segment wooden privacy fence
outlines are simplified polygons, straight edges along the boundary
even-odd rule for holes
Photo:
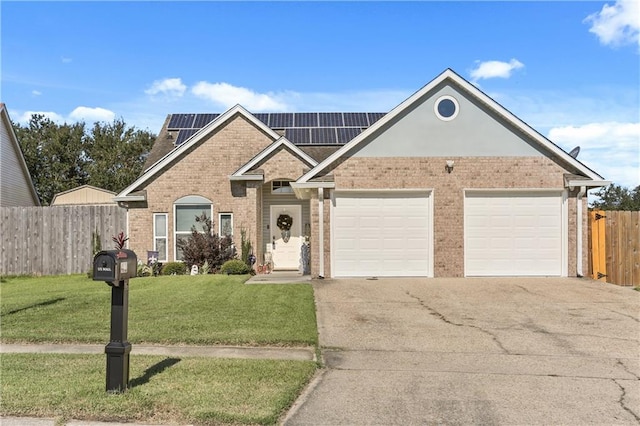
[[[51,207],[0,207],[0,235],[1,240],[0,265],[0,275],[20,275],[24,274],[45,275],[79,273],[88,272],[92,266],[93,252],[92,234],[97,233],[100,237],[102,249],[114,249],[111,237],[122,231],[126,232],[126,210],[115,206],[55,206]]]
[[[614,284],[633,286],[640,286],[640,211],[589,211],[589,229],[590,273],[592,278]]]

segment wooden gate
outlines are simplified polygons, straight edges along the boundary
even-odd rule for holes
[[[620,285],[640,286],[640,211],[589,211],[589,251],[590,275],[594,279]]]

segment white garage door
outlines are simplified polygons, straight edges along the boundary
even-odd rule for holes
[[[465,276],[560,276],[563,272],[563,249],[562,194],[545,192],[466,192],[465,197]]]
[[[367,192],[357,193],[336,193],[332,207],[332,275],[336,277],[403,276],[432,276],[430,255],[432,244],[431,232],[432,224],[430,218],[431,206],[430,193],[400,192],[371,193]]]

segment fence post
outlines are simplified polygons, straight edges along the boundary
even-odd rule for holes
[[[606,216],[604,211],[589,211],[589,222],[591,233],[591,240],[590,245],[591,251],[592,269],[591,274],[592,279],[606,282],[607,273],[606,262],[606,233],[605,220]]]

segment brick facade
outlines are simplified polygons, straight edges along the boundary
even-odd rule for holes
[[[563,191],[564,187],[563,175],[565,171],[547,157],[499,157],[449,158],[355,158],[346,159],[333,170],[336,191],[350,189],[431,189],[434,205],[434,277],[459,277],[464,275],[464,189],[551,189]],[[312,232],[312,273],[331,277],[330,252],[330,200],[325,200],[324,213],[325,224],[324,253],[325,271],[319,271],[318,242],[318,199],[311,200]],[[576,204],[575,193],[571,193],[568,200],[568,276],[576,276]],[[583,265],[586,264],[587,225],[584,216],[583,221]],[[454,170],[449,174],[445,169],[446,160],[455,160]]]
[[[515,157],[361,157],[357,156],[340,158],[329,171],[334,180],[335,189],[324,189],[323,218],[319,217],[319,203],[316,189],[310,190],[311,199],[302,222],[311,224],[311,274],[331,277],[331,199],[334,191],[349,190],[391,190],[395,189],[430,190],[433,203],[433,273],[435,277],[459,277],[464,275],[464,190],[480,189],[547,189],[562,192],[567,200],[567,218],[566,229],[568,276],[575,276],[577,272],[576,255],[576,200],[577,190],[570,191],[565,188],[564,175],[568,172],[546,156]],[[153,213],[168,214],[168,260],[174,260],[174,203],[182,197],[196,195],[212,200],[213,218],[217,225],[219,213],[233,213],[233,236],[239,248],[241,230],[245,230],[260,261],[263,255],[268,215],[268,196],[269,182],[276,180],[297,180],[308,170],[309,166],[284,145],[267,156],[248,173],[262,173],[263,180],[234,181],[229,177],[274,142],[275,134],[268,134],[242,114],[237,114],[184,151],[162,170],[154,171],[151,177],[133,190],[147,192],[145,206],[131,204],[129,210],[128,232],[131,248],[143,258],[147,251],[153,249]],[[582,235],[583,247],[582,270],[587,271],[587,204],[585,195],[583,199]],[[323,225],[324,269],[320,270],[320,221]],[[450,174],[445,170],[446,160],[454,160],[454,169]]]
[[[257,226],[260,215],[260,182],[230,182],[229,176],[274,141],[242,116],[238,115],[217,131],[194,146],[160,173],[156,174],[154,179],[138,189],[147,191],[147,208],[129,208],[129,226],[130,248],[140,254],[146,255],[146,251],[153,249],[153,213],[168,213],[168,260],[174,260],[174,202],[179,198],[190,195],[198,195],[213,201],[213,218],[216,223],[220,212],[233,212],[233,236],[238,247],[241,229],[245,229],[248,237],[255,244],[257,237]]]

